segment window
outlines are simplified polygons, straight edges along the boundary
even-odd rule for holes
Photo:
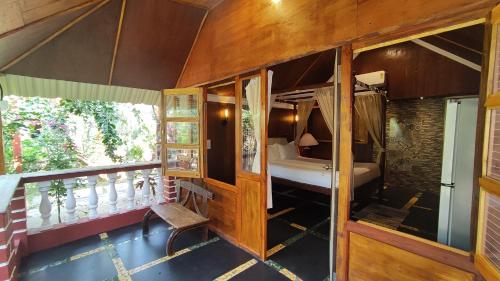
[[[201,138],[202,126],[201,118],[203,109],[203,102],[202,89],[198,88],[188,88],[186,89],[174,89],[164,90],[164,95],[162,100],[164,113],[163,138],[164,159],[166,164],[164,168],[165,173],[170,176],[193,177],[198,178],[202,176],[202,142]]]

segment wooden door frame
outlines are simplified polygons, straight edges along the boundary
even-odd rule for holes
[[[340,123],[339,182],[337,240],[336,278],[340,281],[347,281],[349,274],[349,239],[350,233],[356,233],[435,261],[478,275],[479,273],[473,263],[474,256],[472,252],[468,252],[457,249],[415,236],[392,230],[367,223],[357,222],[350,220],[350,190],[352,185],[353,161],[353,144],[352,117],[354,98],[353,92],[354,86],[352,73],[353,54],[382,47],[400,43],[419,38],[469,26],[486,23],[486,18],[475,19],[456,23],[461,19],[456,18],[441,22],[440,24],[427,27],[427,30],[418,29],[408,31],[404,33],[387,34],[379,37],[355,41],[342,46],[341,57],[341,108]],[[480,97],[486,94],[481,85]],[[484,83],[482,78],[481,83]]]
[[[267,249],[267,137],[268,133],[267,126],[267,111],[268,107],[267,100],[268,95],[267,90],[267,69],[261,68],[258,73],[245,76],[236,76],[235,93],[235,139],[236,143],[235,147],[236,151],[235,161],[236,175],[236,185],[238,189],[237,204],[237,229],[238,241],[241,237],[241,232],[242,220],[241,216],[242,212],[241,198],[242,194],[238,184],[238,177],[259,182],[262,195],[259,202],[260,210],[260,223],[261,237],[259,249],[257,253],[240,243],[240,247],[248,251],[252,254],[257,254],[260,259],[265,260]],[[260,159],[261,167],[259,175],[242,170],[241,165],[241,147],[242,143],[241,128],[242,81],[256,77],[260,78],[261,109],[260,124],[260,135],[261,139],[260,148]]]

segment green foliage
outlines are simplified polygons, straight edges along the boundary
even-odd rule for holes
[[[127,159],[132,160],[139,161],[143,159],[143,155],[144,151],[143,150],[140,146],[134,145],[128,150],[127,155]]]
[[[95,101],[62,100],[61,99],[60,105],[69,112],[82,117],[87,120],[92,117],[97,125],[102,135],[103,139],[102,141],[105,146],[106,155],[110,157],[113,161],[117,162],[123,160],[115,153],[118,147],[124,143],[118,134],[116,126],[119,120],[119,116],[115,105],[109,102]]]

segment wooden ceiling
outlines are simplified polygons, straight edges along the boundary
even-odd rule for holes
[[[102,84],[108,84],[156,90],[174,87],[180,74],[207,11],[207,6],[215,5],[215,1],[129,0],[103,0],[90,2],[72,9],[58,13],[0,36],[0,69],[9,66],[2,71],[14,74],[45,78]],[[46,2],[58,2],[55,0],[42,0]],[[79,2],[76,0],[66,0],[64,2]]]
[[[430,96],[464,94],[477,94],[480,72],[450,59],[443,55],[424,48],[411,42],[404,43],[361,53],[353,62],[358,75],[368,72],[384,70],[388,71],[389,85],[401,98],[411,98],[423,96]],[[310,55],[273,66],[269,68],[274,71],[272,87],[273,91],[287,90],[326,82],[333,74],[335,50],[329,50],[323,52]],[[422,38],[423,41],[430,43],[434,46],[476,64],[481,65],[484,29],[484,25],[475,25],[469,27],[451,31],[428,37]],[[450,77],[463,77],[458,81],[447,81]],[[428,81],[423,78],[433,80]]]

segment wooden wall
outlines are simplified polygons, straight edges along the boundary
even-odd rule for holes
[[[290,109],[273,108],[270,113],[269,119],[268,130],[268,138],[281,138],[285,137],[288,141],[292,141],[294,138],[294,127],[295,123],[293,117],[294,119],[294,110]]]
[[[479,93],[480,72],[474,70],[434,52],[410,42],[406,42],[399,44],[377,49],[361,53],[353,62],[353,68],[356,74],[360,74],[383,70],[387,71],[388,87],[388,99],[403,99],[424,97],[474,95]]]
[[[216,231],[235,242],[238,240],[237,223],[237,205],[238,191],[235,186],[223,185],[219,183],[212,184],[208,183],[209,190],[214,193],[214,199],[209,201],[209,216],[211,220],[210,225]]]
[[[400,36],[409,30],[432,30],[436,25],[446,23],[450,24],[485,17],[497,1],[489,0],[452,0],[432,1],[418,0],[410,1],[388,0],[369,0],[363,1],[341,0],[336,1],[326,0],[310,1],[306,0],[282,1],[276,5],[268,0],[247,1],[243,0],[224,1],[210,12],[195,44],[177,86],[188,86],[216,80],[294,58],[336,47],[348,41],[358,39],[368,40],[375,38],[372,43],[379,42],[381,34],[391,33]]]
[[[211,148],[207,150],[207,161],[208,177],[220,181],[233,185],[235,184],[235,111],[234,104],[225,104],[213,102],[207,102],[207,140],[211,140]],[[223,124],[222,113],[224,109],[228,109],[229,113],[229,116],[227,124]]]

